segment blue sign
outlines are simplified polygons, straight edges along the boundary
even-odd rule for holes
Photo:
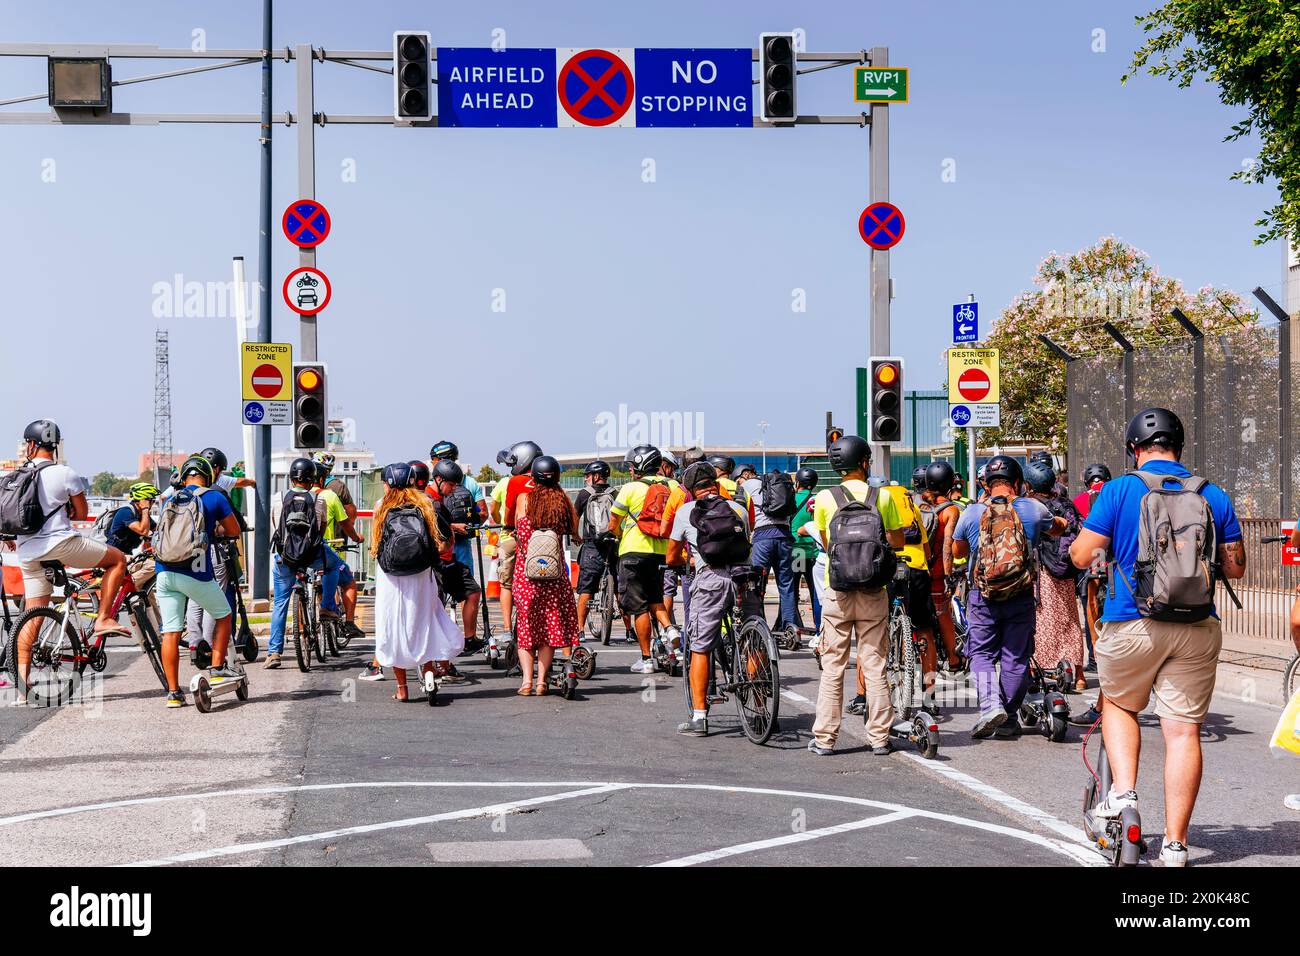
[[[950,411],[950,419],[953,426],[958,427],[964,427],[968,425],[972,418],[972,412],[968,406],[959,404],[951,406]]]
[[[437,52],[438,98],[438,126],[469,127],[553,127],[557,126],[556,52],[550,49],[439,48]]]
[[[751,127],[753,122],[752,93],[753,68],[750,49],[655,49],[635,49],[635,73],[636,127]]]
[[[952,306],[952,340],[954,344],[966,343],[979,341],[978,314],[978,303],[974,302],[957,303]]]
[[[247,424],[254,425],[259,424],[265,416],[265,409],[261,403],[253,401],[248,401],[244,407],[244,419]]]

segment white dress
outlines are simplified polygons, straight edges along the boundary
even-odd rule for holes
[[[376,563],[374,571],[376,577],[375,606],[376,659],[384,667],[409,669],[418,668],[431,660],[454,660],[464,649],[464,634],[447,614],[432,570],[414,575],[387,576]]]

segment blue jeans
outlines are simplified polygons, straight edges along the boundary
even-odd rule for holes
[[[751,565],[772,570],[775,576],[780,598],[780,616],[777,622],[778,627],[785,625],[794,626],[797,622],[797,595],[792,564],[793,542],[789,528],[769,525],[755,531],[752,540]]]
[[[296,572],[282,561],[279,555],[273,555],[273,585],[274,589],[270,639],[266,652],[278,654],[283,652],[289,600],[296,578]],[[325,608],[338,613],[337,592],[342,572],[348,572],[347,577],[351,580],[351,575],[339,556],[329,546],[322,546],[322,554],[312,566],[324,572],[321,584],[321,605]]]

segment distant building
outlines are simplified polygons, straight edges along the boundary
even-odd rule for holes
[[[155,454],[153,450],[141,453],[138,457],[136,475],[155,472],[155,465],[169,471],[173,468],[178,467],[189,457],[188,453],[178,452],[169,456],[165,454]]]

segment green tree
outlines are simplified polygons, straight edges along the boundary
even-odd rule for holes
[[[1231,178],[1251,182],[1273,179],[1279,184],[1280,200],[1255,223],[1264,230],[1255,242],[1300,237],[1300,117],[1296,95],[1300,87],[1300,11],[1292,0],[1169,0],[1157,9],[1135,18],[1148,37],[1136,52],[1125,80],[1144,69],[1154,76],[1166,76],[1185,89],[1200,75],[1218,85],[1220,100],[1228,105],[1246,107],[1247,117],[1233,125],[1225,141],[1236,140],[1255,132],[1262,143],[1256,165],[1233,173]]]
[[[476,476],[477,481],[485,484],[499,481],[502,476],[494,469],[490,465],[484,464],[479,470]]]
[[[93,476],[90,483],[90,487],[93,494],[99,497],[107,497],[113,494],[113,488],[118,479],[111,472],[103,471]]]

